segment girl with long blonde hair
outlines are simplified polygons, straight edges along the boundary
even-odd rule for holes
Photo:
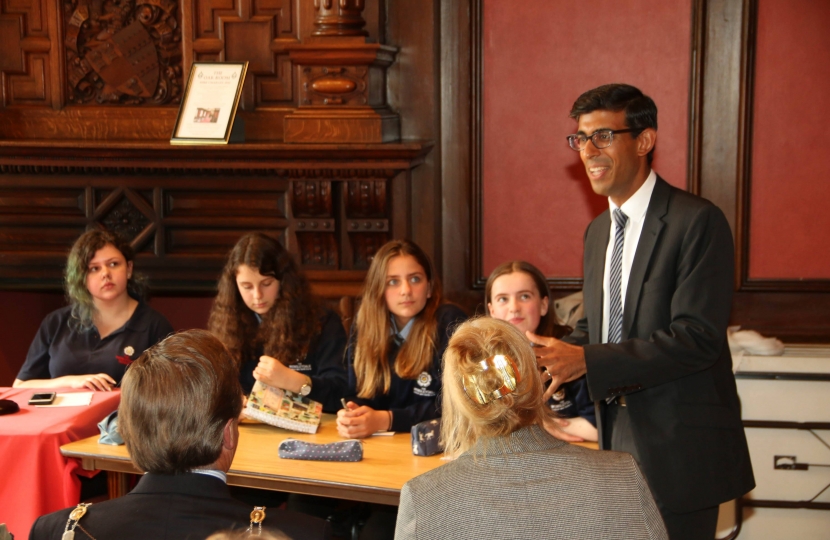
[[[458,307],[441,302],[441,287],[430,260],[420,247],[408,240],[393,240],[381,247],[374,256],[365,280],[361,303],[347,348],[349,395],[353,397],[346,407],[338,412],[338,431],[343,437],[356,438],[367,437],[378,431],[408,432],[414,424],[441,416],[436,401],[441,391],[441,358],[451,333],[457,323],[467,318]]]

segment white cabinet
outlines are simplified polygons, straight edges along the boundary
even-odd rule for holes
[[[786,347],[784,355],[775,357],[745,356],[736,359],[736,380],[756,483],[756,488],[743,499],[744,506],[742,531],[738,537],[742,540],[757,540],[771,538],[830,539],[830,346],[791,345]]]

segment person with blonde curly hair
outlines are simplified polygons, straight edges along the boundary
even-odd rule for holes
[[[485,302],[490,316],[511,323],[529,338],[533,335],[560,338],[571,333],[570,327],[557,324],[549,289],[544,274],[535,266],[525,261],[516,260],[503,263],[492,271],[485,285]],[[550,398],[546,404],[559,415],[557,436],[567,441],[597,441],[595,406],[589,394],[585,376],[573,381],[562,384]]]
[[[165,317],[142,301],[146,287],[143,278],[134,270],[134,252],[129,243],[114,233],[94,228],[80,236],[70,250],[65,271],[65,290],[69,305],[50,313],[43,321],[29,349],[26,360],[14,382],[15,387],[55,388],[60,387],[85,388],[92,390],[110,390],[119,383],[127,367],[147,349],[172,332],[173,328]]]
[[[534,356],[525,336],[509,322],[483,317],[463,323],[454,333],[444,354],[442,418],[441,437],[447,455],[455,459],[442,466],[412,479],[402,489],[395,534],[395,540],[489,538],[495,539],[532,538],[568,539],[587,538],[668,539],[667,533],[645,478],[629,453],[598,451],[572,445],[550,435],[546,429],[557,416],[542,400],[545,391]]]
[[[331,310],[323,308],[312,294],[309,283],[291,255],[277,240],[263,233],[255,232],[242,236],[229,254],[218,284],[218,292],[209,316],[208,329],[225,344],[240,371],[240,381],[244,393],[249,394],[256,380],[269,385],[301,394],[322,403],[325,411],[334,413],[340,406],[340,401],[346,392],[346,375],[343,363],[346,335],[340,317]]]

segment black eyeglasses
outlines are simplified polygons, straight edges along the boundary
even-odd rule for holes
[[[591,140],[596,149],[602,149],[608,147],[612,144],[613,140],[615,134],[634,132],[641,132],[643,128],[633,128],[620,130],[602,129],[596,131],[589,136],[584,134],[574,134],[567,136],[569,146],[575,151],[581,151],[586,147],[588,140]]]

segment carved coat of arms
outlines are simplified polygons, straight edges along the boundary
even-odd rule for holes
[[[64,0],[66,28],[65,37],[69,98],[72,103],[152,105],[176,103],[180,100],[182,83],[181,62],[181,34],[177,20],[178,6],[176,0]]]

